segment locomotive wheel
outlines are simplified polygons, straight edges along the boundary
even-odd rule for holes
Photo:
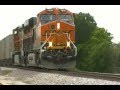
[[[35,54],[35,62],[38,67],[40,63],[39,53],[37,51]]]
[[[19,65],[22,66],[22,61],[21,54],[19,54]]]
[[[26,55],[24,58],[24,63],[27,68],[28,63],[27,58],[27,57]]]
[[[11,63],[13,67],[14,64],[14,56],[16,55],[12,55]]]
[[[24,54],[24,62],[26,68],[28,65],[28,52],[25,51]]]

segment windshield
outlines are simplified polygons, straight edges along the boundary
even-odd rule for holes
[[[58,15],[58,19],[64,21],[68,23],[73,24],[72,17],[72,15],[65,15],[61,14],[63,15]]]
[[[54,21],[55,19],[55,15],[49,15],[45,14],[47,15],[41,15],[41,24],[43,24],[47,23],[51,21]]]

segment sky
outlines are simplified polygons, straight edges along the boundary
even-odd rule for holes
[[[31,17],[36,17],[38,13],[47,8],[59,8],[64,9],[64,8],[69,10],[74,13],[78,13],[81,12],[86,13],[90,13],[90,15],[92,15],[97,23],[97,26],[102,28],[103,27],[109,32],[111,33],[113,37],[114,37],[112,41],[116,43],[120,42],[120,5],[0,5],[0,40],[1,40],[7,36],[7,35],[12,34],[12,30],[18,26],[22,24],[28,19]]]

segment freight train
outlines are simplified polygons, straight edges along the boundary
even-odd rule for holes
[[[65,9],[54,8],[50,9],[46,9],[42,11],[37,14],[37,17],[32,17],[24,22],[23,24],[17,27],[13,30],[13,33],[2,40],[0,42],[0,65],[4,66],[15,65],[28,66],[32,66],[43,67],[52,69],[63,68],[73,68],[76,66],[76,62],[75,58],[77,55],[77,49],[75,45],[75,31],[74,18],[73,13]]]

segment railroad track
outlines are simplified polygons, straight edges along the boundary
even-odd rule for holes
[[[114,81],[119,81],[120,83],[120,74],[116,74],[106,73],[90,72],[84,71],[76,71],[64,70],[60,70],[50,69],[35,67],[26,67],[18,66],[14,66],[9,68],[16,68],[26,70],[32,71],[43,72],[47,73],[60,74],[69,76],[78,77],[90,78],[99,79],[107,80]]]

